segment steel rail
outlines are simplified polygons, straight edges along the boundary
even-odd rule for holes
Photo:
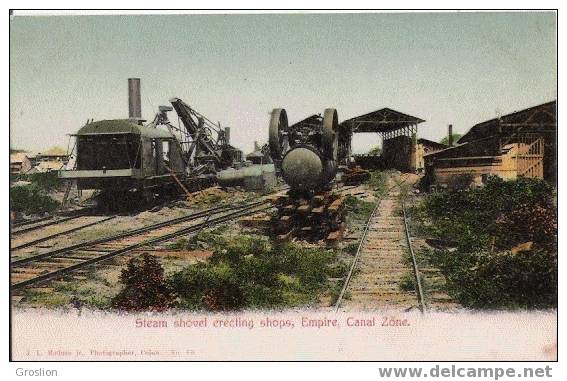
[[[424,296],[423,287],[421,282],[421,278],[417,261],[413,248],[412,244],[409,230],[409,226],[407,222],[407,217],[404,200],[400,196],[401,200],[405,234],[409,251],[411,256],[412,264],[412,268],[414,275],[416,287],[416,293],[421,313],[425,313],[427,310],[427,308]],[[402,181],[396,182],[401,190],[401,185],[405,183],[409,177],[408,174]]]
[[[116,216],[111,216],[106,218],[73,228],[60,232],[56,233],[27,242],[10,248],[12,250],[16,250],[24,248],[35,245],[39,243],[44,242],[56,237],[78,231],[83,229],[89,227],[105,222],[112,219],[116,218]]]
[[[80,217],[87,216],[89,212],[93,210],[92,208],[84,208],[77,210],[73,211],[61,212],[55,214],[29,221],[20,222],[12,225],[11,229],[23,226],[27,226],[25,228],[15,230],[11,230],[10,234],[14,235],[34,230],[68,221]],[[47,221],[47,223],[33,226],[28,226],[37,223]],[[62,218],[55,218],[59,216]]]
[[[12,227],[18,227],[32,224],[40,222],[54,218],[54,216],[52,215],[48,215],[50,216],[47,216],[31,220],[27,221],[22,221],[13,223]]]
[[[335,312],[338,312],[338,310],[351,279],[360,255],[363,246],[366,240],[372,218],[374,217],[379,207],[379,203],[377,203],[368,220],[367,221],[361,238],[354,258],[350,269],[342,289],[336,302],[335,307]]]
[[[11,284],[11,290],[17,290],[33,284],[49,280],[53,278],[59,277],[77,269],[99,262],[106,260],[112,257],[126,253],[141,247],[165,241],[180,235],[199,231],[204,223],[211,226],[232,220],[236,218],[266,210],[271,209],[272,205],[258,209],[254,209],[263,204],[267,203],[265,200],[264,202],[256,203],[238,209],[226,215],[188,227],[157,237],[152,238],[139,243],[133,244],[125,247],[94,258],[85,260],[79,263],[46,273],[37,276],[26,280]]]
[[[26,227],[20,229],[14,230],[11,231],[11,235],[17,235],[49,226],[54,225],[68,221],[74,219],[81,217],[83,217],[79,215],[75,216],[65,217],[64,218],[56,219],[52,216],[48,218],[48,220],[53,219],[55,220],[49,221],[47,223],[31,226],[27,226],[28,225],[33,224],[31,223],[26,225]],[[37,223],[40,222],[45,221],[43,220],[41,221],[35,221],[32,223]]]
[[[420,309],[422,313],[427,311],[421,280],[416,258],[412,245],[410,236],[409,229],[407,222],[407,217],[405,208],[405,204],[402,200],[402,207],[404,223],[407,242],[408,246],[411,256],[414,275],[416,281],[417,289],[417,293],[418,301],[420,305]]]

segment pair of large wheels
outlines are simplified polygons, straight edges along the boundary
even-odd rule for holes
[[[277,108],[272,111],[269,128],[269,143],[271,156],[274,161],[278,161],[282,159],[289,147],[288,135],[289,131],[287,114],[284,108]],[[338,152],[338,114],[335,108],[329,108],[324,110],[322,137],[321,141],[322,145],[320,148],[324,156],[331,160],[337,160]]]

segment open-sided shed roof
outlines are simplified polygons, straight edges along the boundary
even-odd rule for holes
[[[557,128],[556,109],[556,100],[535,106],[483,122],[475,125],[464,135],[459,139],[458,143],[460,144],[478,140],[484,138],[498,134],[499,129],[501,127],[503,134],[520,128],[524,129],[528,128],[541,130],[541,132],[550,132]]]
[[[419,124],[426,121],[417,117],[402,113],[398,111],[388,108],[384,108],[363,115],[352,118],[342,122],[341,125],[349,125],[354,133],[373,132],[383,133],[395,131],[399,129]]]
[[[318,126],[322,125],[322,118],[320,114],[314,114],[310,116],[291,125],[290,127],[311,126]]]

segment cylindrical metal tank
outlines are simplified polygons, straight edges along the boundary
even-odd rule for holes
[[[275,187],[276,181],[275,168],[273,164],[266,164],[262,165],[249,165],[238,169],[230,168],[218,172],[217,177],[219,185],[224,187],[237,186],[243,186],[250,190],[257,190],[261,188],[270,188]]]
[[[309,146],[297,146],[287,152],[282,160],[281,167],[282,176],[288,185],[293,189],[301,191],[310,191],[317,190],[325,186],[335,177],[337,170],[336,162],[333,160],[323,159],[320,153],[315,149]]]

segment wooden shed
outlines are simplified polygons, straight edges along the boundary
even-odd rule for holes
[[[467,175],[479,185],[487,175],[496,175],[506,179],[514,179],[521,176],[526,177],[540,178],[556,183],[557,161],[557,133],[556,100],[522,110],[477,124],[458,140],[458,145],[433,153],[424,155],[426,175],[430,182],[443,186],[451,182],[455,176]]]
[[[372,112],[349,119],[341,123],[340,127],[349,129],[353,133],[376,133],[381,136],[383,144],[380,160],[382,168],[390,168],[412,172],[416,170],[418,166],[416,153],[418,125],[425,120],[388,108],[383,108]]]

